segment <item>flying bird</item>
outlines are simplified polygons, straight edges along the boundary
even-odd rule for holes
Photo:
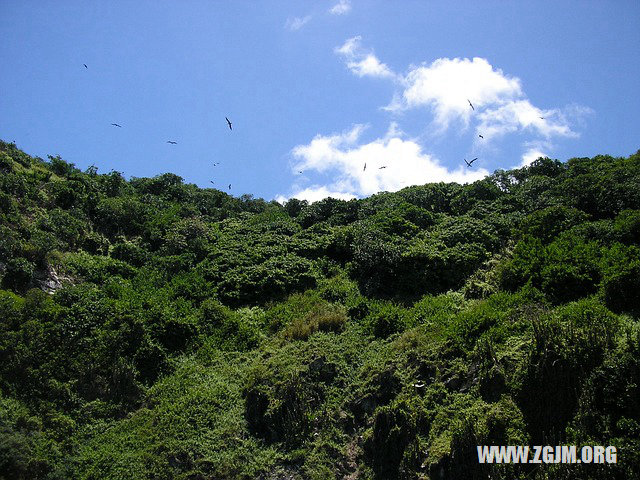
[[[386,166],[383,166],[379,167],[379,169],[384,169],[388,167]]]
[[[468,98],[468,102],[472,109],[473,110],[475,110],[474,106],[472,104]]]
[[[479,136],[478,134],[479,138],[483,138],[484,139],[483,135],[479,134]]]
[[[209,182],[212,184],[214,184],[214,182],[212,181]]]
[[[300,171],[297,173],[302,174],[303,174],[303,171]]]
[[[122,128],[121,125],[120,125],[116,123],[113,123],[110,125],[115,126],[121,128]]]
[[[231,184],[229,184],[228,187],[229,191],[231,188]]]
[[[178,143],[174,141],[173,141],[167,141],[166,143],[172,144],[174,145]]]
[[[473,162],[478,159],[477,158],[477,157],[475,158],[470,161],[467,161],[465,158],[464,160],[469,168],[470,167],[471,167]]]
[[[538,117],[541,119],[545,119],[545,117]]]
[[[364,166],[363,171],[366,171],[367,164],[365,162]]]
[[[226,117],[225,116],[226,121],[228,124],[230,130],[232,130],[232,122]]]
[[[86,69],[88,69],[88,66],[85,64],[83,64]]]

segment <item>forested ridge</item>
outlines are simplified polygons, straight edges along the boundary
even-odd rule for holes
[[[28,155],[10,143],[0,142],[0,478],[11,479],[466,479],[640,479],[640,151],[626,158],[539,159],[527,167],[497,172],[470,185],[435,183],[350,201],[328,199],[311,204],[293,199],[283,205],[188,184],[175,174],[126,180],[120,172],[99,173],[95,166],[84,171],[56,156],[45,161]],[[476,445],[615,445],[618,450],[616,465],[490,465],[477,462]]]

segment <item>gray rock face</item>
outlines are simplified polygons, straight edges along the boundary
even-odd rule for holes
[[[33,279],[35,285],[46,293],[53,294],[59,289],[63,286],[63,282],[64,278],[60,278],[54,268],[49,266],[46,270],[40,270],[35,273]]]

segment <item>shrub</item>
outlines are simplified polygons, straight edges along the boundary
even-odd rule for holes
[[[18,290],[24,290],[29,286],[34,272],[35,267],[33,263],[21,257],[11,259],[7,262],[2,284],[7,288]]]
[[[405,330],[407,323],[407,311],[399,306],[388,302],[381,301],[373,303],[369,316],[366,317],[365,322],[368,326],[369,331],[378,338],[386,338],[391,335]]]
[[[617,244],[609,249],[604,259],[602,289],[607,306],[616,312],[640,313],[640,249],[634,246],[627,247]]]

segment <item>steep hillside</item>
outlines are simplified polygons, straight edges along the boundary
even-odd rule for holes
[[[58,157],[33,158],[8,143],[0,142],[0,479],[83,479],[162,478],[193,479],[449,479],[640,478],[640,152],[626,158],[540,159],[525,168],[498,172],[471,185],[429,184],[349,202],[330,199],[311,204],[293,199],[284,205],[185,184],[174,174],[127,180],[118,172],[81,171]],[[618,450],[616,465],[490,465],[477,462],[476,445],[615,445]]]

